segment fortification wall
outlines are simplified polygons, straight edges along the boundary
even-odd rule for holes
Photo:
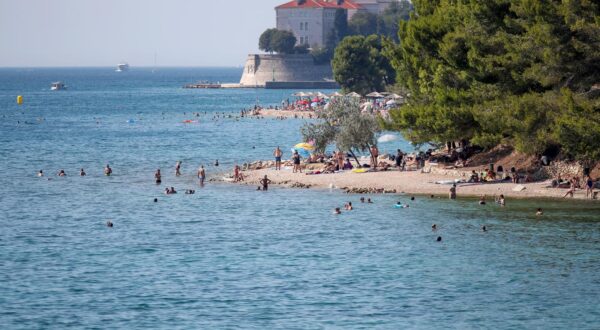
[[[308,54],[303,55],[259,54],[252,54],[248,56],[240,82],[244,86],[257,86],[264,87],[267,81],[284,82],[299,82],[324,81],[327,79],[332,79],[332,70],[330,65],[315,65],[312,56]]]

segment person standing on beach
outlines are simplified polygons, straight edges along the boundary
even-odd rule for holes
[[[281,166],[282,152],[279,147],[278,145],[276,149],[275,149],[273,154],[275,158],[275,169],[277,170],[281,170]]]
[[[335,155],[336,156],[338,171],[339,171],[343,170],[344,164],[344,154],[342,151],[338,151]]]
[[[197,175],[200,181],[200,185],[203,186],[204,184],[205,179],[206,175],[204,167],[205,166],[201,166],[198,171]]]
[[[593,193],[594,185],[594,181],[591,176],[588,176],[586,182],[586,198],[590,197],[589,198],[593,199],[594,194]]]
[[[264,191],[268,191],[268,186],[271,182],[270,178],[269,180],[266,174],[263,179],[260,180],[260,182],[262,185],[262,190]]]
[[[379,151],[377,147],[378,146],[373,145],[370,150],[371,156],[371,167],[375,169],[377,168],[378,157]]]
[[[449,191],[449,199],[454,200],[456,199],[456,184],[453,184]]]
[[[395,164],[399,171],[401,171],[403,170],[402,165],[404,155],[401,149],[397,149],[397,152],[395,160]]]
[[[299,172],[302,173],[300,165],[300,156],[298,152],[298,151],[295,150],[292,157],[293,163],[293,173]]]
[[[160,169],[156,169],[158,170],[156,171],[154,176],[155,178],[155,182],[157,185],[161,184],[162,180],[161,182],[161,174]]]
[[[181,161],[177,161],[176,163],[175,170],[175,175],[180,177],[181,173],[180,171],[182,162]]]

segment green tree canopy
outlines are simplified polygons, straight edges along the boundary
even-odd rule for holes
[[[295,47],[297,40],[293,33],[289,31],[274,29],[268,29],[259,37],[259,49],[269,53],[275,52],[285,54],[291,54],[295,52]],[[298,52],[302,52],[302,50],[298,48]]]
[[[580,117],[586,119],[591,135],[599,122],[597,114],[599,110],[598,102],[587,91],[600,80],[600,5],[589,0],[548,1],[514,0],[462,1],[436,1],[414,0],[417,15],[407,22],[401,22],[399,32],[399,46],[387,42],[385,52],[397,73],[398,82],[412,94],[408,105],[392,113],[392,120],[389,126],[400,130],[416,142],[430,141],[435,142],[464,139],[489,147],[502,143],[508,143],[529,154],[542,154],[548,147],[559,145],[572,157],[596,157],[592,150],[600,147],[599,142],[591,143],[588,151],[574,143],[567,145],[567,141],[589,141],[581,127]],[[565,106],[565,95],[570,94],[571,106]]]
[[[383,46],[379,37],[375,36],[364,37],[362,36],[351,36],[344,39],[336,49],[332,63],[333,68],[334,78],[345,91],[354,91],[362,94],[366,94],[375,91],[382,91],[387,84],[393,84],[395,81],[395,73],[389,61],[382,53]]]

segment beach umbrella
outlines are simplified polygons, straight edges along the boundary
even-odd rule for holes
[[[294,95],[295,96],[300,97],[304,97],[307,95],[303,92],[298,92],[292,95]]]
[[[327,95],[321,92],[318,92],[316,95],[321,98],[329,98]]]
[[[360,98],[361,96],[361,95],[355,92],[352,92],[346,95],[348,97],[356,98]]]
[[[396,101],[392,99],[392,100],[387,101],[386,104],[387,105],[396,105],[397,103]]]
[[[382,143],[391,142],[397,140],[397,136],[395,135],[389,134],[385,134],[378,138],[378,143]]]
[[[380,93],[376,92],[372,92],[372,93],[366,95],[366,97],[373,98],[382,98],[385,96]]]
[[[304,149],[309,151],[313,151],[315,148],[312,144],[306,143],[299,143],[295,145],[294,148],[299,149]]]
[[[312,92],[309,92],[305,93],[305,96],[312,96],[316,95]]]
[[[403,97],[397,94],[391,94],[387,97],[389,98],[394,99],[403,99]]]
[[[336,92],[332,94],[331,93],[330,97],[343,97],[344,95],[338,92]]]

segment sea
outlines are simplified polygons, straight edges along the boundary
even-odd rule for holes
[[[370,195],[374,204],[360,204],[360,195],[347,195],[336,189],[317,190],[272,188],[266,193],[255,188],[213,181],[200,188],[195,174],[199,166],[204,164],[210,179],[228,174],[234,165],[272,157],[273,148],[280,146],[289,158],[291,147],[302,140],[299,130],[307,119],[240,118],[240,111],[258,105],[279,105],[297,91],[250,89],[183,89],[184,84],[200,81],[238,82],[241,68],[134,68],[119,74],[112,68],[0,68],[0,186],[4,193],[0,194],[0,329],[566,329],[599,329],[600,321],[600,204],[569,200],[507,200],[507,206],[479,205],[475,199],[462,198],[456,201],[431,196]],[[401,138],[381,145],[384,151],[415,148]],[[356,209],[336,216],[331,211],[351,200]],[[49,91],[53,81],[65,82],[67,91]],[[163,184],[154,184],[154,171],[162,169]],[[182,176],[175,177],[175,162],[182,161]],[[179,194],[163,195],[164,188],[174,186]],[[111,177],[102,175],[107,163],[114,169]],[[410,208],[394,209],[396,201],[410,204]],[[536,208],[543,208],[544,216],[535,216]],[[17,95],[23,95],[23,105],[16,104]],[[183,194],[186,189],[196,190],[194,195]],[[62,168],[68,176],[55,176]],[[88,176],[77,176],[82,167]],[[41,169],[45,177],[35,176]]]

